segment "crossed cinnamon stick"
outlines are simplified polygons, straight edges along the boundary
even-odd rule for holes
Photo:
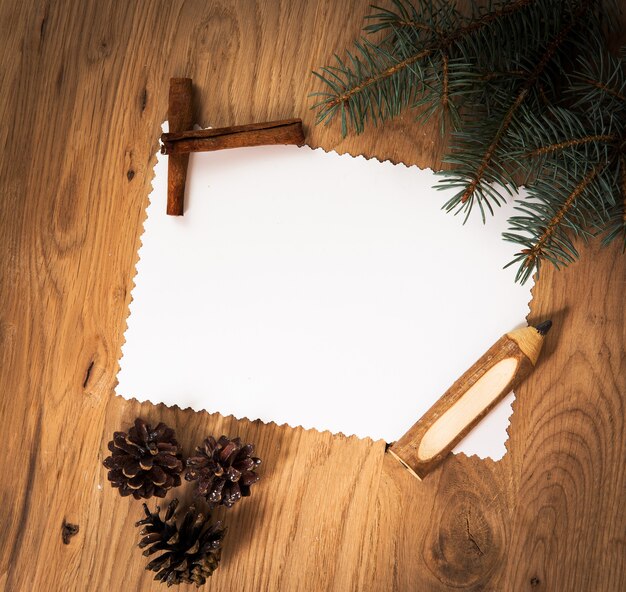
[[[184,214],[184,199],[189,153],[196,152],[265,145],[291,144],[300,146],[304,144],[304,134],[301,119],[293,119],[212,129],[192,130],[193,116],[192,79],[187,78],[172,78],[170,82],[169,103],[169,133],[162,134],[161,139],[162,144],[161,153],[169,155],[168,170],[168,187],[167,214],[179,216]]]

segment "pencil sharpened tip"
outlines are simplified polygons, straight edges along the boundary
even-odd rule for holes
[[[547,334],[550,329],[552,325],[552,321],[548,320],[541,323],[534,328],[543,336]]]

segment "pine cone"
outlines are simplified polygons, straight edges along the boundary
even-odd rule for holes
[[[184,478],[189,481],[198,480],[197,494],[205,498],[211,506],[222,504],[229,508],[235,504],[241,497],[250,495],[250,486],[261,478],[254,472],[261,463],[261,459],[251,456],[255,447],[251,444],[242,445],[240,437],[232,440],[222,435],[217,442],[213,437],[206,438],[203,445],[196,448],[197,455],[186,460],[187,470]]]
[[[192,505],[188,508],[180,526],[177,526],[175,512],[179,502],[175,498],[168,506],[163,520],[161,520],[159,506],[153,514],[148,509],[147,504],[143,504],[146,518],[137,522],[136,526],[144,525],[140,533],[143,537],[138,546],[142,548],[148,547],[142,554],[147,557],[157,552],[165,551],[147,565],[145,569],[157,572],[154,579],[167,583],[168,587],[182,583],[195,583],[197,587],[204,584],[218,566],[221,554],[221,546],[226,530],[221,521],[210,524],[210,514],[205,516]]]
[[[115,432],[113,440],[109,442],[108,447],[112,454],[103,461],[104,466],[109,469],[108,478],[112,486],[118,488],[121,496],[133,495],[135,499],[143,498],[147,499],[153,496],[164,497],[170,488],[179,486],[181,482],[180,474],[183,469],[182,455],[178,443],[174,437],[174,430],[160,422],[154,429],[138,417],[128,432]]]

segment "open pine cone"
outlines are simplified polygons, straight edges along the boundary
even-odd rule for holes
[[[175,498],[168,506],[163,521],[160,517],[160,507],[152,514],[144,502],[143,507],[147,517],[137,522],[135,526],[144,526],[140,533],[143,537],[139,544],[139,548],[146,548],[142,555],[147,556],[163,551],[164,552],[147,564],[146,569],[157,572],[154,579],[167,583],[168,587],[182,583],[194,583],[198,586],[203,585],[219,564],[221,553],[221,546],[226,530],[221,521],[210,524],[210,514],[205,516],[193,506],[189,506],[179,528],[176,523],[176,509],[179,501]]]
[[[205,439],[203,445],[196,448],[196,456],[187,459],[187,471],[184,478],[189,481],[198,480],[197,494],[205,498],[208,503],[213,506],[221,504],[230,507],[243,497],[250,495],[250,486],[258,481],[260,477],[254,472],[261,463],[261,459],[251,456],[255,449],[252,444],[242,445],[240,438],[230,439],[223,435],[217,441],[212,436]]]
[[[174,437],[174,430],[161,422],[153,429],[141,419],[137,418],[134,425],[128,432],[115,432],[113,440],[108,443],[108,447],[112,454],[103,461],[104,466],[109,469],[108,478],[112,486],[118,488],[121,496],[133,495],[135,499],[165,496],[168,490],[181,484],[180,474],[183,469],[182,455],[178,443]]]

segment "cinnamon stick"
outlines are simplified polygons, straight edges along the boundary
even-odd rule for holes
[[[224,149],[265,145],[276,145],[285,144],[304,145],[304,134],[301,119],[285,120],[220,128],[177,132],[174,130],[161,136],[162,145],[161,152],[170,155],[170,159],[175,156],[187,155],[191,152],[214,151]]]
[[[170,132],[181,132],[191,129],[193,121],[192,80],[188,78],[170,78],[168,118]],[[168,158],[168,183],[167,214],[177,216],[184,215],[184,197],[189,155],[181,153]]]

